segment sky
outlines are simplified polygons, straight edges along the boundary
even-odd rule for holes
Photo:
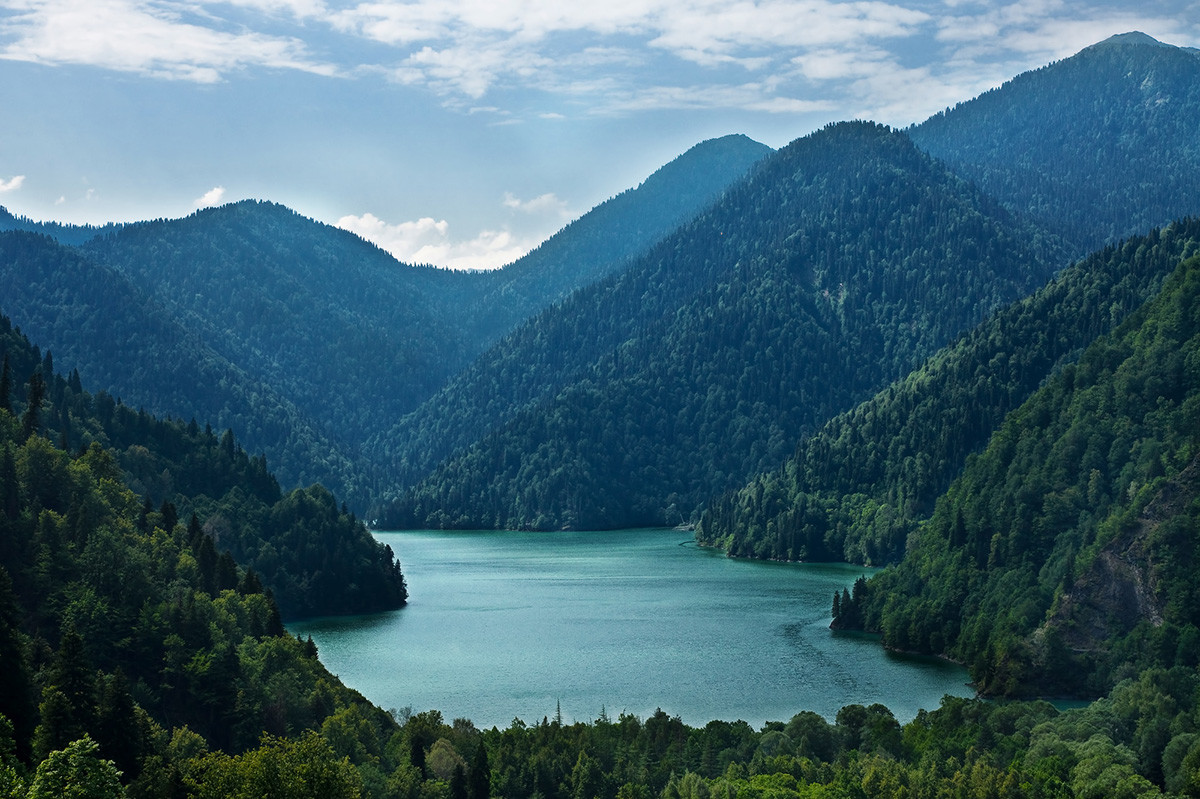
[[[1173,45],[1200,47],[1200,0],[1113,2],[1098,0],[556,0],[0,0],[0,204],[19,216],[81,224],[185,216],[197,209],[248,198],[270,200],[375,241],[404,262],[491,269],[512,261],[591,207],[632,186],[699,141],[738,132],[776,148],[836,120],[869,119],[900,128],[1117,33],[1139,30]]]

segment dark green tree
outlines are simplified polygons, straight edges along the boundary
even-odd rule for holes
[[[480,742],[472,759],[468,776],[468,799],[490,799],[491,789],[491,770],[486,746]]]
[[[63,633],[58,650],[49,672],[49,679],[43,690],[43,698],[39,710],[41,721],[34,735],[34,754],[37,759],[44,759],[50,752],[61,749],[94,728],[96,716],[96,693],[94,672],[85,654],[83,639],[69,624]]]
[[[0,694],[0,715],[7,717],[12,724],[15,738],[16,754],[22,761],[29,762],[32,754],[30,743],[36,726],[36,706],[33,682],[26,655],[26,650],[19,632],[20,612],[13,593],[11,580],[7,571],[0,566],[0,685],[4,686]]]
[[[8,353],[5,353],[2,367],[0,367],[0,410],[11,412],[12,410],[10,392],[11,394],[11,371]]]
[[[129,682],[122,668],[117,668],[112,675],[101,680],[98,689],[97,714],[95,736],[102,756],[112,760],[127,783],[137,777],[141,769],[141,760],[145,749],[141,727],[138,722],[136,705],[130,691]]]
[[[45,397],[45,382],[40,372],[35,371],[29,379],[27,386],[27,406],[22,418],[22,440],[27,439],[36,432],[39,426],[40,410]]]

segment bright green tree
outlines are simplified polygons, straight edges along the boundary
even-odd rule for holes
[[[65,749],[52,752],[38,767],[30,788],[27,799],[123,799],[125,794],[120,782],[120,774],[112,761],[101,759],[97,744],[86,735],[68,745]]]

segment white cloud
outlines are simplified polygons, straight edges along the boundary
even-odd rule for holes
[[[449,222],[428,217],[394,224],[388,223],[369,213],[360,216],[348,215],[338,220],[337,226],[354,233],[386,250],[402,262],[413,264],[429,264],[454,269],[493,269],[501,267],[521,257],[540,243],[541,238],[518,236],[508,230],[484,230],[468,240],[451,238]]]
[[[194,204],[199,208],[205,208],[212,207],[222,204],[226,189],[222,186],[216,186],[194,201]]]
[[[165,0],[2,0],[0,6],[13,12],[0,22],[0,37],[8,41],[0,49],[0,58],[48,64],[85,64],[126,72],[205,83],[219,82],[226,73],[250,66],[295,69],[322,74],[334,74],[333,66],[316,62],[308,55],[305,44],[297,39],[244,31],[232,32],[198,24],[204,13],[192,13],[198,22],[183,22],[182,12],[188,10]]]
[[[1179,44],[1196,44],[1200,31],[1176,1],[1119,7],[1119,3],[1054,0],[673,0],[614,0],[574,3],[555,0],[43,0],[0,0],[0,57],[52,64],[84,64],[152,76],[213,84],[249,68],[301,70],[323,75],[388,76],[397,83],[434,93],[446,105],[466,113],[488,110],[506,118],[495,124],[517,124],[527,118],[555,119],[664,110],[721,110],[800,115],[847,107],[901,114],[903,105],[928,109],[934,100],[953,102],[1014,73],[1069,54],[1111,34],[1135,28]],[[526,100],[530,90],[553,98],[561,107]]]
[[[0,194],[18,190],[23,184],[25,180],[25,175],[18,175],[8,180],[0,179]]]
[[[565,221],[570,220],[573,215],[568,206],[567,202],[559,198],[553,193],[543,194],[530,200],[521,200],[510,192],[505,192],[502,203],[504,207],[529,215],[538,215]]]

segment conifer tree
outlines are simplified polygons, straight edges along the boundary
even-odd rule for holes
[[[27,391],[27,407],[22,419],[22,440],[27,440],[38,429],[40,412],[45,393],[45,383],[40,373],[35,371],[29,380]]]
[[[11,522],[16,520],[20,511],[20,488],[17,475],[14,453],[10,446],[6,445],[0,448],[0,510],[3,514],[5,519]]]
[[[469,799],[490,799],[490,783],[491,771],[486,747],[481,740],[470,765],[468,785],[468,793]]]
[[[11,391],[11,371],[8,353],[5,353],[2,367],[0,367],[0,410],[12,412],[10,393]]]
[[[129,682],[122,669],[118,667],[111,676],[102,680],[99,687],[97,705],[96,737],[102,755],[111,759],[127,781],[136,778],[139,772],[143,746],[143,738],[138,722],[136,706],[130,691]]]
[[[31,756],[30,743],[36,722],[33,681],[26,657],[26,653],[18,632],[20,616],[8,571],[0,565],[0,685],[4,686],[0,694],[0,716],[6,717],[13,726],[17,756],[22,760],[28,762]]]
[[[68,625],[63,634],[57,654],[50,670],[49,680],[43,691],[43,700],[39,708],[41,720],[34,737],[35,758],[43,759],[53,751],[64,748],[67,744],[79,738],[94,727],[96,711],[95,682],[94,673],[86,658],[83,641],[72,625]]]

